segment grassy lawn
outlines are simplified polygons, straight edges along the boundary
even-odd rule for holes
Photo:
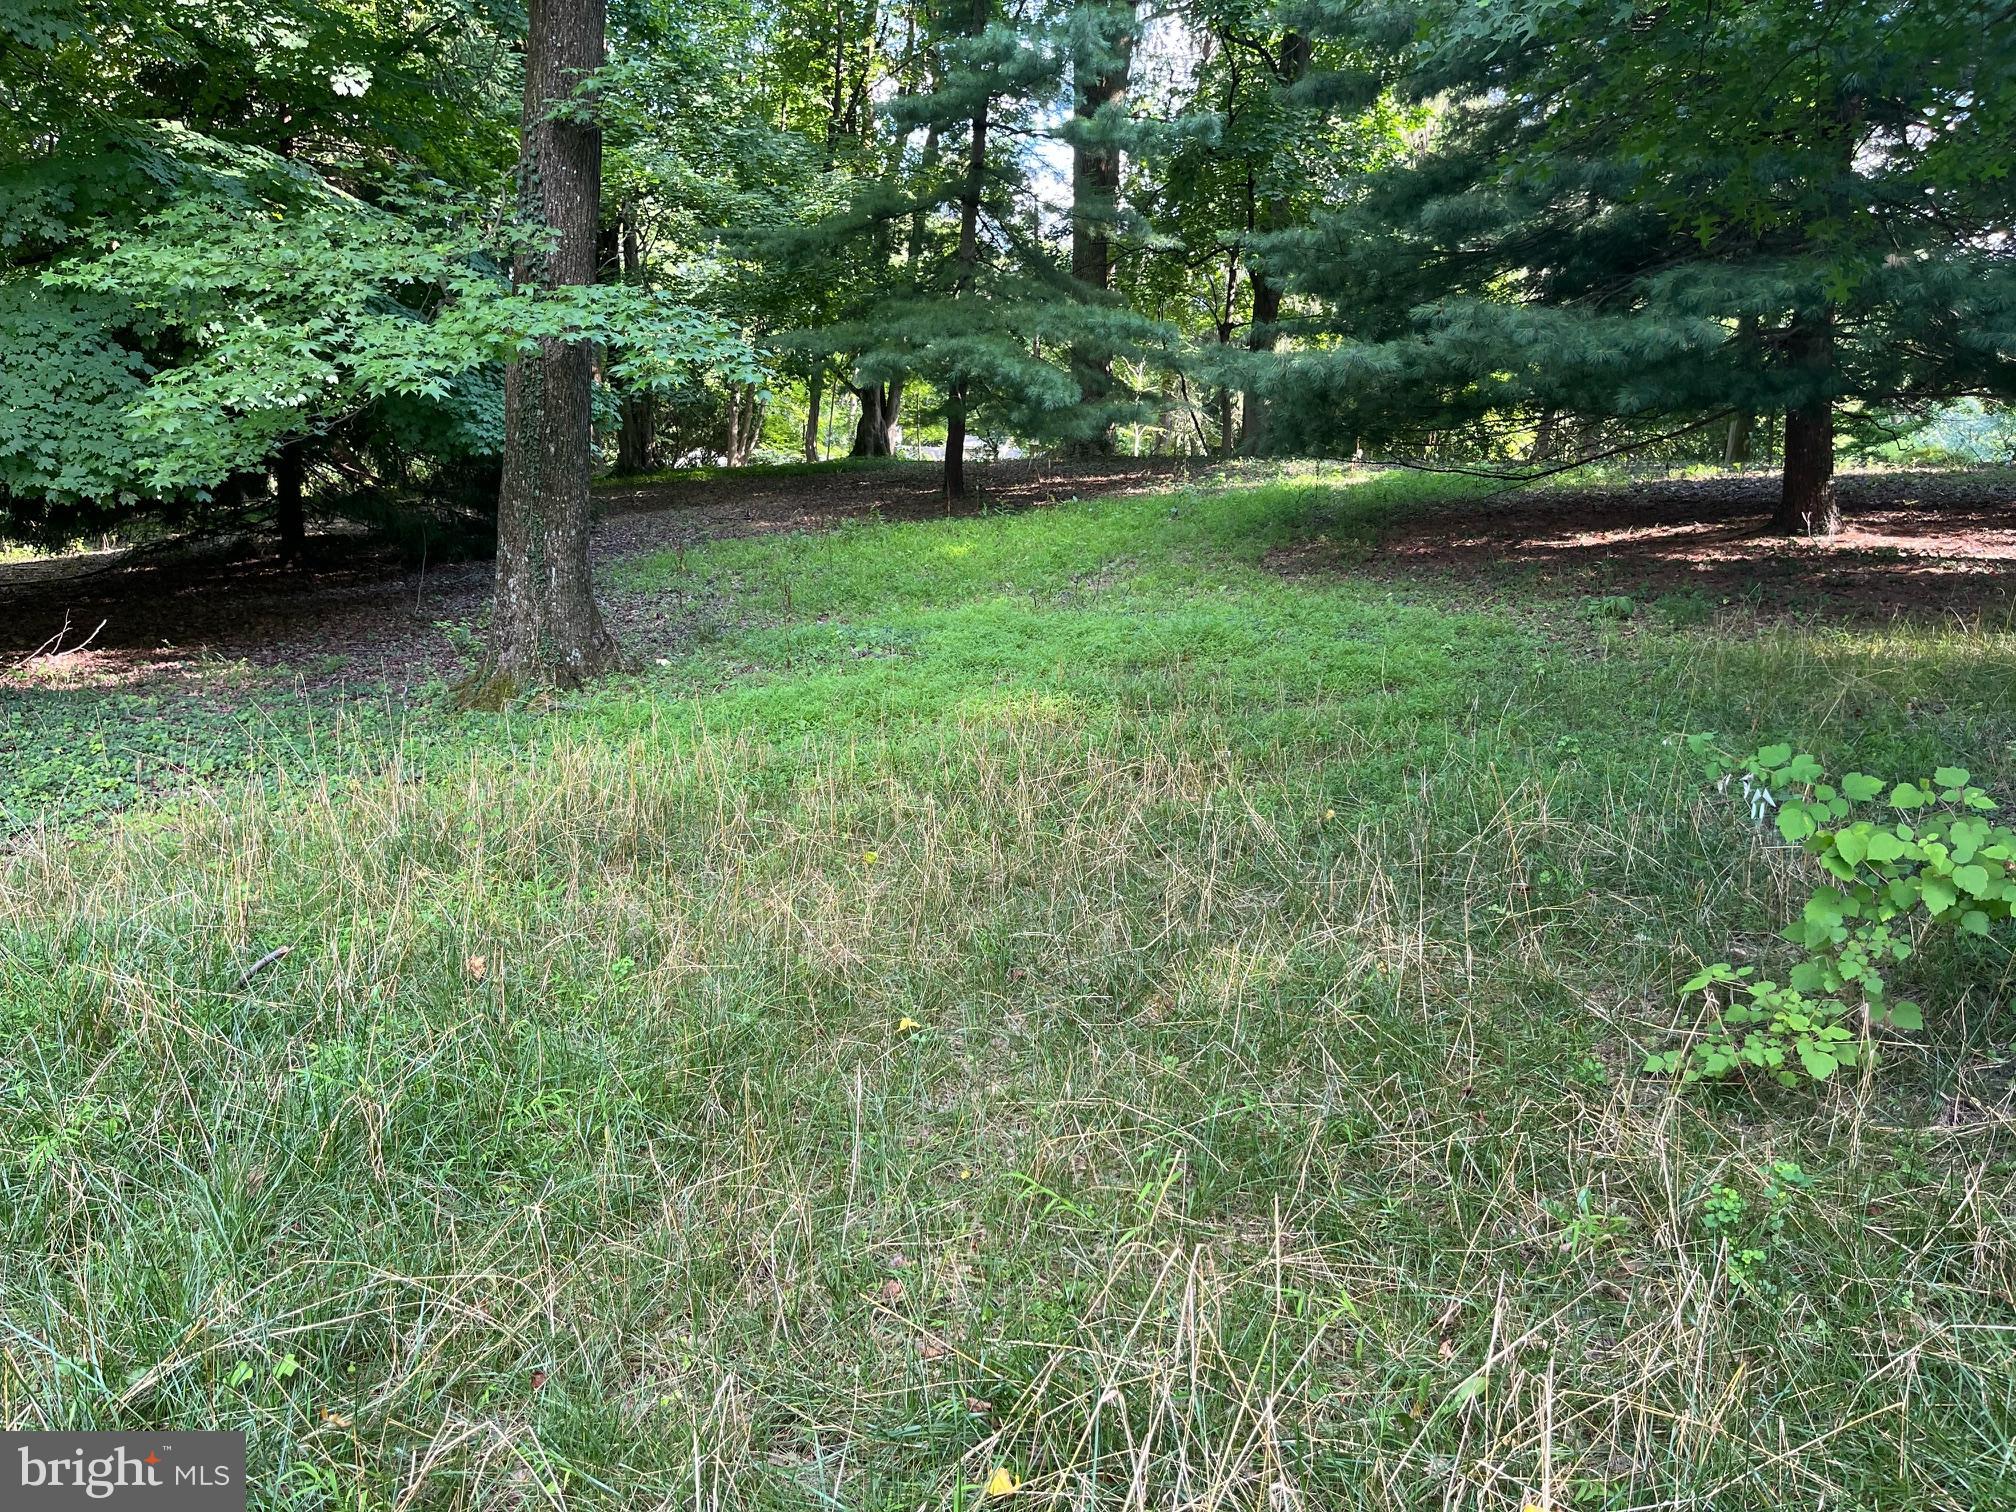
[[[1792,866],[1668,737],[1710,729],[1900,776],[1951,759],[2016,798],[2015,635],[1970,627],[1763,629],[1608,615],[1574,601],[1481,612],[1458,590],[1352,576],[1352,550],[1448,481],[1304,475],[998,516],[738,541],[623,564],[610,590],[656,596],[710,629],[691,652],[575,699],[499,717],[305,708],[224,717],[13,693],[17,750],[96,721],[118,772],[125,739],[221,751],[168,802],[111,785],[101,802],[52,771],[5,779],[10,815],[142,801],[92,828],[22,830],[0,880],[0,1416],[16,1427],[244,1426],[259,1507],[960,1508],[1019,1482],[1011,1508],[1974,1508],[2016,1505],[2016,1161],[2008,1130],[2009,963],[1984,943],[1913,962],[1932,1026],[1863,1079],[1798,1090],[1676,1089],[1636,1069],[1689,1013],[1674,990],[1700,959],[1769,959],[1797,892]],[[1322,538],[1333,571],[1280,573],[1269,553]]]

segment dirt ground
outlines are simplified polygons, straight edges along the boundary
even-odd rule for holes
[[[1388,577],[1451,580],[1500,602],[1531,595],[1624,595],[1646,604],[1679,595],[1708,610],[1735,609],[1769,620],[1817,614],[1865,622],[1907,616],[2008,616],[2016,580],[2016,470],[1960,472],[1845,472],[1839,480],[1845,528],[1833,539],[1790,540],[1767,532],[1778,481],[1770,475],[1647,482],[1625,487],[1518,492],[1420,513],[1389,529],[1365,560],[1352,559],[1349,568]]]
[[[1292,572],[1352,571],[1396,581],[1457,583],[1480,600],[1622,595],[1646,605],[1681,600],[1700,618],[1729,609],[1766,618],[1816,614],[1865,620],[1911,615],[2011,616],[2016,575],[2016,471],[1855,473],[1840,480],[1847,527],[1832,541],[1790,541],[1764,533],[1776,480],[1766,476],[1519,492],[1422,511],[1394,523],[1367,552],[1320,541],[1276,555],[1275,565]],[[492,578],[487,560],[412,571],[354,538],[317,537],[308,567],[283,570],[258,553],[136,565],[85,557],[0,566],[0,678],[12,669],[42,685],[127,686],[164,681],[218,663],[287,668],[312,688],[379,681],[410,687],[454,672],[457,652],[441,625],[468,621],[485,606]],[[934,468],[921,467],[790,476],[751,473],[603,491],[595,548],[600,563],[713,538],[827,529],[853,518],[922,519],[947,514]],[[1166,486],[1178,464],[1116,459],[1099,463],[1007,462],[976,469],[976,494],[958,509],[1043,507],[1062,500]],[[606,606],[619,638],[639,657],[675,649],[684,627],[645,596],[613,595]]]
[[[43,685],[128,686],[160,682],[217,662],[288,668],[311,688],[379,681],[411,687],[455,670],[456,652],[441,624],[467,621],[485,607],[493,580],[487,559],[415,571],[353,537],[313,537],[308,566],[282,569],[264,551],[125,567],[115,559],[80,557],[0,565],[0,677],[17,666]],[[598,564],[715,538],[830,529],[853,518],[924,519],[948,514],[934,467],[918,466],[793,476],[748,473],[600,491],[594,549]],[[1166,485],[1179,470],[1172,462],[1117,458],[1098,462],[1015,461],[970,468],[973,493],[956,511],[1037,508],[1080,496],[1117,494]],[[679,629],[647,602],[608,594],[604,607],[626,649],[642,657],[667,649]]]

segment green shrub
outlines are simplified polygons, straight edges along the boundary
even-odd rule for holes
[[[2016,833],[1988,817],[1998,806],[1959,766],[1940,766],[1929,776],[1893,782],[1850,771],[1834,785],[1817,759],[1780,743],[1736,759],[1717,749],[1712,735],[1694,735],[1687,745],[1706,760],[1708,776],[1724,789],[1737,780],[1757,823],[1774,814],[1777,831],[1811,858],[1817,884],[1784,935],[1804,952],[1780,983],[1722,961],[1704,967],[1681,990],[1706,995],[1715,1019],[1710,1032],[1690,1045],[1649,1055],[1645,1069],[1693,1080],[1760,1070],[1791,1086],[1803,1075],[1819,1081],[1873,1052],[1867,1035],[1872,1028],[1922,1029],[1920,1005],[1891,997],[1886,972],[1911,958],[1929,934],[1948,929],[1987,937],[2009,921],[2016,899]]]

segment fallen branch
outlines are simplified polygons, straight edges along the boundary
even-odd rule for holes
[[[249,966],[236,981],[235,988],[242,988],[261,970],[291,953],[293,946],[289,944],[277,947],[267,953]]]

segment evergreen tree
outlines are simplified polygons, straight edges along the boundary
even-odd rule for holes
[[[1319,55],[1307,33],[1281,25],[1262,0],[1195,0],[1184,16],[1193,42],[1184,71],[1150,108],[1164,119],[1138,157],[1130,197],[1148,231],[1137,239],[1121,278],[1132,303],[1180,328],[1190,348],[1178,383],[1195,401],[1184,406],[1199,446],[1222,454],[1269,449],[1264,396],[1253,375],[1272,364],[1232,360],[1236,352],[1270,353],[1279,341],[1284,290],[1268,267],[1270,239],[1340,200],[1349,177],[1393,152],[1403,120],[1384,98],[1333,104],[1308,97],[1304,81]],[[1319,62],[1332,70],[1342,59],[1332,45]]]
[[[1309,24],[1380,62],[1371,79],[1417,101],[1449,101],[1423,150],[1363,183],[1358,201],[1277,247],[1288,285],[1324,302],[1329,336],[1272,376],[1302,444],[1335,445],[1354,434],[1401,439],[1493,416],[1562,412],[1643,424],[1776,412],[1786,417],[1779,529],[1825,533],[1839,522],[1831,485],[1836,407],[2016,392],[2016,269],[2005,230],[2016,217],[2016,178],[2007,173],[2008,142],[2016,139],[2016,13],[2006,0],[1911,0],[1890,6],[1762,0],[1740,6],[1693,0],[1619,7],[1596,0],[1363,4],[1332,0],[1311,9]]]
[[[976,421],[1024,438],[1096,447],[1116,417],[1134,413],[1133,400],[1099,378],[1116,353],[1136,351],[1159,335],[1093,282],[1073,278],[1067,240],[1075,229],[1088,272],[1099,230],[1112,222],[1111,206],[1088,189],[1082,214],[1043,201],[1045,162],[1034,144],[1079,143],[1092,158],[1119,151],[1126,135],[1117,82],[1132,16],[1124,5],[1005,18],[992,0],[950,0],[924,23],[918,43],[927,68],[916,89],[891,99],[886,117],[904,148],[882,180],[863,186],[846,213],[817,223],[798,237],[799,256],[865,246],[865,300],[854,317],[803,335],[825,350],[852,355],[867,410],[872,390],[889,399],[920,383],[936,396],[946,427],[944,482],[949,496],[965,493],[964,440]],[[1114,95],[1081,114],[1074,107],[1073,60],[1080,80],[1108,79]]]
[[[1070,270],[1081,297],[1100,304],[1109,301],[1113,277],[1113,236],[1119,218],[1123,152],[1133,137],[1125,100],[1139,25],[1135,0],[1083,0],[1069,11],[1068,47],[1074,118],[1065,126],[1072,153]],[[1111,451],[1112,352],[1090,335],[1072,347],[1071,363],[1090,434],[1079,438],[1078,448],[1092,455]]]

